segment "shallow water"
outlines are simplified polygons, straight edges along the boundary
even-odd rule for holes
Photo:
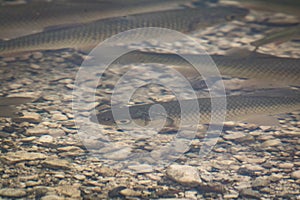
[[[176,138],[177,127],[167,128],[160,131],[149,129],[143,131],[128,129],[121,130],[113,126],[102,126],[89,122],[87,131],[80,135],[78,131],[84,128],[80,122],[88,119],[95,107],[99,110],[110,108],[110,98],[116,82],[127,72],[131,72],[125,81],[133,81],[134,86],[145,85],[137,90],[130,85],[119,91],[116,103],[120,103],[130,91],[134,94],[129,105],[150,103],[173,100],[176,96],[173,91],[163,85],[156,84],[145,84],[155,79],[173,82],[172,69],[164,65],[148,64],[110,67],[97,85],[95,101],[92,97],[95,92],[95,77],[99,78],[100,74],[86,74],[84,82],[78,82],[78,72],[83,60],[92,58],[77,50],[71,49],[50,51],[40,51],[25,53],[19,55],[0,58],[1,98],[12,95],[20,97],[32,97],[33,102],[17,105],[8,105],[18,109],[17,117],[0,118],[0,196],[4,199],[160,199],[168,198],[195,199],[300,199],[300,140],[300,108],[288,113],[275,116],[277,124],[273,126],[264,124],[267,115],[256,116],[257,120],[253,122],[242,119],[226,122],[216,144],[211,145],[211,150],[204,158],[199,156],[199,151],[204,145],[206,126],[198,124],[184,129],[186,134]],[[146,49],[163,51],[167,48],[176,49],[178,53],[196,54],[204,50],[210,54],[224,54],[232,48],[240,47],[254,49],[249,43],[261,38],[271,30],[283,28],[269,25],[273,23],[294,21],[295,17],[272,11],[251,10],[244,20],[229,22],[188,34],[202,46],[195,46],[192,42],[185,40],[174,43],[163,43],[155,41],[130,44],[129,49]],[[272,43],[258,48],[260,53],[293,58],[300,58],[299,41],[293,40],[279,44]],[[257,92],[257,88],[244,88],[246,81],[238,77],[226,77],[227,95],[238,95]],[[191,94],[175,81],[175,88],[181,89],[181,99],[189,98]],[[157,151],[160,147],[171,144],[175,139],[173,152]],[[79,109],[73,109],[73,101],[80,98],[85,104]],[[78,97],[74,90],[83,85],[87,86],[84,90],[84,96]],[[207,88],[195,90],[196,95],[202,97],[208,95]],[[198,128],[193,140],[186,140],[195,128]],[[149,70],[154,73],[146,79]],[[188,150],[183,147],[188,141]]]

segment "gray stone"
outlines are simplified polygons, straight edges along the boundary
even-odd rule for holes
[[[268,177],[260,177],[256,178],[253,182],[252,180],[252,187],[264,187],[268,185],[269,185],[270,181]]]
[[[167,176],[171,179],[181,184],[188,185],[197,185],[201,183],[202,182],[200,178],[199,173],[197,168],[191,166],[174,164],[174,165],[169,166],[166,172]]]
[[[261,197],[259,193],[260,192],[255,191],[251,189],[250,189],[246,188],[248,189],[243,189],[240,191],[240,195],[244,197],[251,198],[261,199],[259,198]]]
[[[104,158],[114,160],[123,160],[127,158],[130,154],[132,150],[130,147],[126,147],[113,151],[112,151],[103,155]]]

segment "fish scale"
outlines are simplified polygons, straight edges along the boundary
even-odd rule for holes
[[[300,59],[294,58],[286,58],[256,53],[255,53],[245,57],[217,55],[192,55],[183,54],[181,55],[187,57],[191,60],[198,61],[198,63],[205,62],[207,61],[208,56],[210,56],[215,63],[222,75],[226,75],[243,78],[253,78],[266,81],[291,85],[300,85]],[[142,52],[144,51],[132,51],[132,52],[125,54],[113,62],[123,65],[138,63],[158,63],[171,66],[192,80],[197,76],[198,78],[198,73],[191,65],[191,64],[179,55],[170,53]],[[205,70],[210,71],[209,66]]]
[[[190,8],[159,12],[154,12],[142,14],[138,14],[125,17],[121,17],[106,19],[72,27],[68,27],[50,31],[47,31],[0,42],[0,55],[12,54],[29,51],[70,48],[75,48],[94,47],[100,42],[118,33],[132,29],[148,27],[158,27],[171,29],[183,32],[189,32],[201,28],[228,21],[234,18],[238,19],[243,17],[249,12],[245,9],[234,7],[224,7],[208,7]]]
[[[108,1],[104,0],[98,1],[60,1],[36,1],[18,5],[8,6],[0,6],[0,39],[10,39],[43,31],[52,27],[64,26],[72,24],[87,23],[96,20],[133,14],[157,11],[162,10],[169,10],[193,3],[193,0],[138,0],[140,1],[132,0],[112,0]]]
[[[257,114],[270,115],[289,112],[300,109],[300,95],[297,93],[284,96],[284,92],[282,96],[270,95],[266,94],[266,96],[259,95],[239,96],[227,96],[225,101],[221,98],[213,98],[216,102],[214,109],[214,114],[218,116],[226,109],[226,120],[238,120],[243,117]],[[206,124],[210,122],[211,114],[211,98],[199,98],[197,100],[199,105],[199,109],[190,106],[188,112],[183,112],[187,120],[193,120],[198,119],[200,113],[200,123]],[[139,124],[147,124],[150,122],[150,118],[144,113],[149,113],[149,109],[156,104],[145,104],[141,105],[131,106],[127,108],[122,107],[116,108],[117,112],[122,113],[128,108],[132,119]],[[165,109],[168,117],[175,121],[180,120],[181,113],[180,104],[189,105],[198,105],[191,104],[191,100],[183,100],[181,101],[174,101],[158,103]],[[131,119],[125,119],[120,115],[114,117],[111,110],[104,110],[106,111],[101,111],[95,116],[91,116],[91,121],[105,125],[115,125],[117,121],[125,120],[126,121],[131,121]]]

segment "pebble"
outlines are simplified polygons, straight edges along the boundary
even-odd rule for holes
[[[235,155],[234,157],[238,160],[243,162],[250,163],[260,164],[264,162],[265,162],[266,158],[252,157],[250,157],[246,155]]]
[[[70,162],[66,161],[68,160],[58,159],[48,159],[44,161],[43,160],[42,164],[45,168],[46,167],[53,169],[71,169],[72,166],[71,166]]]
[[[64,121],[68,120],[68,117],[66,115],[59,113],[54,114],[52,116],[52,120],[57,121]]]
[[[64,136],[65,135],[65,131],[64,131],[61,129],[49,129],[49,135],[54,136],[52,137],[57,137]]]
[[[275,182],[279,181],[279,180],[283,179],[283,175],[282,174],[278,174],[274,173],[270,176],[269,180],[270,178],[270,181]]]
[[[22,189],[12,188],[3,188],[1,189],[0,190],[0,196],[7,197],[15,198],[22,197],[26,196],[27,195],[26,191]]]
[[[223,136],[224,139],[229,140],[233,140],[239,142],[245,142],[254,141],[254,140],[253,136],[252,136],[248,134],[246,134],[242,132],[232,132],[228,131],[226,132],[230,134],[228,134]]]
[[[142,196],[142,193],[140,191],[136,191],[131,189],[124,189],[120,191],[120,194],[125,196],[129,196],[136,197]]]
[[[44,135],[42,136],[37,140],[39,143],[46,144],[52,144],[54,142],[54,138],[52,136],[48,135]]]
[[[64,199],[66,198],[55,195],[46,195],[48,196],[44,196],[40,199],[43,200],[66,200]]]
[[[281,140],[279,139],[271,139],[273,140],[268,140],[262,143],[262,147],[270,147],[279,146],[281,144]]]
[[[56,191],[60,194],[70,197],[75,198],[80,198],[81,194],[81,191],[79,189],[79,185],[61,185],[63,186],[58,186],[56,189]]]
[[[239,194],[238,192],[234,191],[230,191],[230,193],[224,194],[223,198],[224,196],[224,199],[234,199],[238,198]]]
[[[294,165],[293,163],[281,163],[277,166],[280,168],[285,169],[291,169],[295,166]]]
[[[13,118],[13,121],[16,122],[20,123],[22,122],[37,123],[41,122],[41,116],[37,113],[23,113],[23,116],[15,118]]]
[[[15,84],[10,84],[9,88],[10,86],[10,89],[14,90],[15,89],[21,88],[23,85],[24,84],[20,84],[14,83]]]
[[[81,181],[86,179],[86,176],[84,175],[76,174],[74,177],[75,179],[80,180],[81,180]]]
[[[268,131],[272,130],[272,126],[259,126],[259,128],[263,131]]]
[[[296,170],[298,171],[295,171],[291,173],[291,177],[295,179],[300,179],[300,170]]]
[[[111,177],[116,176],[114,175],[118,172],[117,171],[111,168],[103,166],[104,167],[95,168],[95,172],[102,176],[107,177]]]
[[[132,149],[129,147],[124,147],[126,148],[121,148],[121,149],[110,152],[103,155],[104,158],[114,160],[123,160],[127,158],[130,154]]]
[[[249,198],[253,198],[260,199],[261,197],[260,193],[251,189],[242,189],[240,192],[240,194],[241,196]]]
[[[136,172],[137,173],[148,173],[153,172],[153,167],[151,165],[145,164],[141,164],[139,165],[132,165],[128,166],[128,168]]]
[[[242,138],[246,136],[246,134],[242,132],[233,132],[231,133],[230,131],[230,134],[227,134],[223,136],[224,139],[229,140],[236,140]],[[229,133],[228,131],[227,133]]]
[[[36,127],[37,128],[27,129],[26,131],[26,135],[30,136],[34,136],[45,135],[49,134],[49,130],[48,129]]]
[[[39,60],[37,59],[41,59],[43,57],[43,53],[39,52],[33,52],[32,56],[34,57],[32,58]]]
[[[269,177],[259,177],[257,178],[251,183],[252,187],[263,187],[268,186],[270,182]]]
[[[56,172],[53,176],[57,178],[63,179],[64,177],[65,179],[65,173],[63,172]]]
[[[197,168],[190,166],[184,165],[180,165],[174,164],[169,166],[166,172],[167,176],[174,181],[185,185],[197,185],[201,183],[202,182]]]
[[[30,68],[34,69],[38,69],[42,68],[38,65],[33,63],[31,65],[30,63]]]

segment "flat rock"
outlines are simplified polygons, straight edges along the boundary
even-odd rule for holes
[[[270,139],[272,140],[268,140],[262,143],[262,147],[272,147],[277,146],[281,144],[281,140],[279,139]]]
[[[200,178],[198,169],[194,167],[186,165],[179,165],[176,164],[169,166],[166,172],[167,176],[174,181],[185,185],[197,185],[201,183],[202,182]]]
[[[8,95],[7,97],[17,97],[26,98],[30,98],[34,100],[35,99],[39,98],[41,94],[41,92],[19,92],[21,93],[16,93]]]
[[[54,169],[69,169],[71,168],[71,164],[67,160],[59,159],[48,159],[44,161],[43,160],[42,164],[45,168],[46,167]]]
[[[153,171],[153,167],[151,165],[145,164],[141,164],[139,165],[134,165],[128,166],[128,168],[136,172],[137,173],[149,173]]]
[[[52,136],[48,135],[44,135],[40,137],[37,141],[42,144],[52,144],[54,142],[54,138]]]
[[[26,191],[23,189],[7,188],[3,188],[1,189],[0,190],[0,196],[6,197],[10,197],[14,198],[23,197],[27,195]]]
[[[261,196],[260,196],[259,192],[255,191],[251,189],[243,189],[240,191],[240,195],[244,197],[251,198],[260,199]]]
[[[41,153],[30,152],[22,151],[19,151],[15,152],[9,152],[0,158],[2,160],[7,163],[12,164],[19,162],[26,161],[41,160],[46,159],[47,156]]]
[[[66,198],[55,195],[49,195],[42,197],[41,200],[66,200],[64,199]]]
[[[260,164],[264,162],[265,162],[266,158],[253,157],[249,157],[246,155],[235,155],[234,157],[238,160],[243,162],[250,163]]]
[[[295,166],[294,165],[293,163],[282,163],[278,164],[278,167],[282,169],[291,169]]]
[[[23,116],[15,118],[13,118],[13,121],[16,122],[20,123],[22,122],[37,123],[41,122],[41,116],[37,113],[24,113]]]
[[[27,129],[26,131],[26,135],[30,136],[34,136],[45,135],[49,134],[49,130],[44,128],[42,128],[36,127],[38,128]]]
[[[66,115],[59,113],[55,114],[53,114],[52,119],[52,120],[57,121],[64,121],[68,120],[68,117]]]
[[[76,151],[83,152],[83,151],[80,147],[74,146],[65,146],[67,147],[62,147],[58,148],[58,151],[64,152],[68,152],[72,151],[72,152]]]
[[[225,135],[222,137],[226,140],[231,140],[239,142],[244,142],[253,141],[254,139],[252,135],[243,133],[244,132],[233,132],[230,131],[226,133],[230,133]]]
[[[121,195],[128,196],[133,196],[137,197],[142,195],[142,193],[141,192],[130,189],[123,189],[125,190],[121,190],[120,193]]]
[[[58,186],[56,189],[56,191],[60,194],[70,197],[75,198],[79,198],[81,195],[81,193],[78,187],[79,186],[71,185],[64,185],[62,186]]]
[[[85,180],[86,178],[86,176],[78,174],[74,175],[74,178],[78,180]]]
[[[126,147],[124,148],[120,148],[119,150],[113,151],[110,152],[103,155],[104,158],[114,160],[123,160],[127,158],[128,158],[128,157],[131,153],[132,149],[130,147]]]
[[[269,185],[270,181],[269,177],[260,177],[256,178],[253,182],[252,180],[252,187],[264,187]]]
[[[114,175],[118,172],[117,171],[113,169],[108,167],[102,166],[103,167],[95,168],[95,172],[102,176],[107,177],[111,177],[116,176]]]
[[[224,139],[229,140],[235,140],[240,139],[246,136],[246,134],[242,132],[232,132],[234,133],[227,134],[223,136]]]

